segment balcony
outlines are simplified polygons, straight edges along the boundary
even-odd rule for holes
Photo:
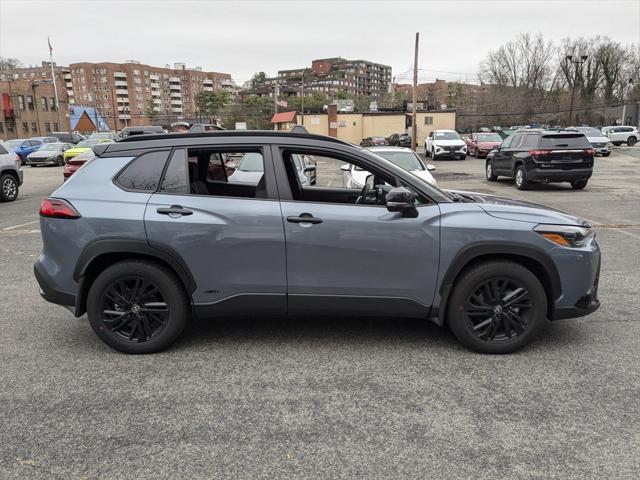
[[[178,82],[178,83],[180,82],[180,78],[178,77],[169,77],[169,81],[172,82]]]
[[[171,98],[176,98],[181,99],[182,96],[180,92],[171,92],[170,95]]]
[[[124,72],[114,72],[114,78],[127,78],[127,74]]]
[[[170,90],[179,91],[181,91],[181,86],[179,85],[171,85],[169,86]]]
[[[129,98],[127,97],[118,97],[117,99],[116,97],[116,102],[120,104],[121,103],[125,104],[129,104]]]
[[[159,75],[155,74],[150,74],[149,77],[151,81],[159,81],[160,77]]]
[[[115,92],[116,92],[116,95],[123,95],[128,96],[128,89],[119,89],[117,88]]]
[[[163,101],[159,98],[155,98],[151,101],[155,104],[161,104],[162,102]]]
[[[159,97],[161,96],[161,92],[159,91],[152,91],[151,94],[152,97]]]
[[[71,80],[71,74],[69,73],[64,73],[63,75],[63,79],[67,80]]]
[[[171,105],[177,105],[181,106],[182,105],[182,101],[180,100],[171,100]]]
[[[118,87],[128,87],[128,82],[126,81],[120,80],[116,80],[114,83],[115,86]]]
[[[204,79],[203,81],[203,85],[211,85],[213,84],[213,80],[209,79]]]
[[[182,113],[182,108],[172,108],[171,111],[173,113]]]
[[[213,92],[213,87],[208,86],[204,86],[202,90],[204,91]]]
[[[67,95],[71,97],[74,96],[74,91],[70,89],[67,90]]]
[[[124,119],[129,120],[131,119],[131,115],[129,114],[120,114],[119,112],[118,117],[118,118],[124,120]]]

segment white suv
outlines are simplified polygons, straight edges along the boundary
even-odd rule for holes
[[[612,143],[617,146],[622,145],[620,144],[625,143],[629,146],[633,146],[637,142],[640,137],[637,128],[632,126],[618,126],[608,130],[607,134]]]
[[[0,202],[5,202],[14,201],[18,195],[19,187],[23,181],[23,174],[20,157],[17,156],[9,146],[0,142]]]
[[[425,142],[426,154],[430,156],[435,160],[438,158],[447,156],[457,158],[464,160],[467,154],[467,147],[465,142],[455,130],[435,130],[430,133]]]

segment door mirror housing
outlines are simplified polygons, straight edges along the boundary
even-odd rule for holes
[[[316,170],[316,166],[314,165],[309,165],[305,167],[304,166],[303,173],[308,173],[317,171]]]
[[[387,210],[391,212],[400,212],[404,218],[415,218],[418,216],[418,212],[415,203],[417,196],[410,190],[404,187],[396,187],[387,193],[385,197]]]
[[[340,168],[342,171],[347,172],[351,170],[351,164],[345,164],[340,167]]]
[[[436,170],[436,166],[432,164],[431,165],[430,163],[426,165],[428,171],[432,171]]]

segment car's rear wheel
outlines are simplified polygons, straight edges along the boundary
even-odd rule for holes
[[[619,146],[623,143],[621,142],[614,141],[615,142],[611,142],[614,144],[612,145]]]
[[[494,174],[493,169],[492,162],[487,160],[486,165],[486,177],[488,181],[496,181],[498,177]]]
[[[103,271],[96,279],[90,288],[87,300],[87,311],[90,323],[97,336],[111,347],[122,352],[135,354],[152,353],[165,349],[175,341],[183,330],[188,318],[188,301],[181,282],[172,271],[156,263],[138,260],[118,262]]]
[[[495,354],[510,353],[528,344],[545,324],[547,305],[545,292],[539,280],[531,271],[519,264],[507,261],[492,261],[477,265],[465,271],[456,282],[450,300],[447,311],[447,323],[458,340],[464,345],[478,352]]]
[[[13,201],[17,198],[19,190],[18,182],[14,176],[8,173],[4,174],[0,177],[0,201],[4,202],[8,202]]]
[[[570,182],[571,184],[572,189],[577,190],[581,190],[585,188],[588,182],[588,180],[578,180],[580,181],[576,181]]]
[[[64,166],[64,161],[62,156],[58,156],[56,160],[57,160],[56,162],[58,166]]]
[[[630,146],[634,146],[637,141],[638,140],[634,137],[629,137],[627,141],[627,145]]]
[[[526,178],[524,167],[522,165],[518,165],[516,169],[514,177],[515,181],[516,188],[520,190],[527,190],[529,187],[529,183]]]

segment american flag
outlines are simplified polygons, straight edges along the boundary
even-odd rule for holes
[[[47,39],[48,41],[48,45],[50,53],[50,55],[52,54],[53,50],[49,37]]]

